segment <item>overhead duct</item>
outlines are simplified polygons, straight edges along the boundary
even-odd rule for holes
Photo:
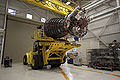
[[[91,3],[84,7],[81,7],[86,10],[91,9],[91,8],[96,6],[97,5],[102,3],[106,1],[107,0],[96,0],[96,1]],[[79,11],[79,15],[81,12],[82,11]]]
[[[97,0],[93,2],[82,8],[86,8],[84,9],[87,10],[91,8],[96,6],[97,5],[106,1],[107,0]]]
[[[119,5],[118,7],[108,10],[98,14],[90,16],[91,19],[94,19],[107,14],[114,12],[120,9],[120,6]]]
[[[85,6],[82,8],[86,8],[100,1],[101,0],[95,0]]]
[[[100,0],[100,1],[84,9],[86,9],[87,10],[93,7],[94,7],[99,4],[107,0]]]

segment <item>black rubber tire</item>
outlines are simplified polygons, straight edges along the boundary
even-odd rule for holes
[[[34,70],[38,70],[39,68],[39,64],[38,55],[34,55],[33,57],[34,61],[34,66],[32,66],[33,71]]]
[[[43,67],[43,58],[44,57],[40,56],[39,63],[39,69],[42,69]]]
[[[53,68],[58,67],[62,65],[60,64],[54,64],[50,66]]]
[[[42,50],[39,50],[43,48],[40,48],[40,45],[37,49],[38,53],[39,63],[39,69],[42,69],[43,67],[43,63],[44,65],[43,60]]]
[[[56,67],[62,66],[61,65],[61,64],[57,64]]]
[[[43,59],[41,55],[39,59],[38,56],[39,55],[34,55],[33,57],[35,64],[34,62],[34,66],[32,66],[32,69],[35,70],[42,69],[43,67]]]
[[[64,64],[66,61],[66,55],[65,54],[63,61],[65,61],[61,64]]]
[[[27,65],[27,55],[24,55],[23,60],[23,64],[26,65]]]
[[[42,69],[43,67],[43,63],[44,65],[43,61],[42,50],[39,49],[42,49],[42,46],[39,46],[39,41],[34,41],[38,43],[36,49],[38,51],[38,55],[34,55],[33,57],[35,64],[34,62],[34,66],[32,66],[32,69],[37,70],[38,69]]]

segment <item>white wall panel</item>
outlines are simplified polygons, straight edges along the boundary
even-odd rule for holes
[[[120,24],[115,24],[117,25],[113,25],[106,28],[104,33],[103,34],[103,35],[115,33],[120,32]]]
[[[87,49],[90,49],[99,48],[99,43],[97,39],[95,38],[91,39],[83,40],[80,41],[81,46],[78,48],[77,49],[78,52],[81,52],[82,59],[82,63],[85,64],[87,64]]]
[[[105,42],[106,40],[106,43],[110,43],[114,40],[118,40],[116,41],[120,42],[120,33],[116,33],[116,34],[109,35],[101,37],[101,40],[102,38]]]
[[[8,20],[7,31],[6,37],[5,46],[4,52],[5,56],[10,56],[13,60],[13,62],[22,62],[24,54],[27,52],[31,51],[30,50],[32,51],[33,42],[34,40],[32,38],[34,31],[38,25],[31,24],[24,22],[24,23],[20,21],[14,20],[10,20],[12,19]],[[27,22],[27,19],[26,20]]]
[[[105,26],[110,18],[110,17],[106,18],[90,23],[89,22],[88,29],[93,29]]]
[[[104,29],[103,27],[107,25],[107,27],[103,33],[102,31],[102,36],[100,37],[101,39],[102,40],[106,43],[108,44],[112,42],[112,41],[116,39],[117,40],[120,42],[120,23],[117,22],[120,22],[120,12],[119,14],[115,14],[111,16],[113,17],[109,16],[104,18],[102,18],[103,16],[96,18],[97,19],[99,20],[94,21],[95,19],[89,23],[88,28],[90,30],[96,35],[97,35]],[[89,32],[88,33],[84,38],[84,41],[90,42],[88,43],[87,43],[89,47],[90,48],[94,49],[95,48],[100,48],[98,47],[102,48],[105,47],[103,43],[102,45],[102,42],[97,39],[94,35]],[[89,11],[88,15],[94,14],[98,14],[102,12],[102,11],[106,11],[115,7],[116,6],[116,2],[115,1],[117,0],[110,0],[112,1],[108,3],[110,4],[107,3],[100,6],[92,9],[92,10]],[[86,48],[84,46],[80,46],[82,47],[80,48],[85,50]],[[85,51],[82,51],[85,53],[82,55],[86,55]],[[105,16],[109,15],[107,14],[105,15],[104,16]],[[114,13],[109,13],[112,14]],[[83,45],[85,45],[84,43]]]
[[[0,14],[0,28],[3,28],[4,20],[4,15]]]

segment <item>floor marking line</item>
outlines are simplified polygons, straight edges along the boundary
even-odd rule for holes
[[[114,76],[119,77],[120,77],[120,75],[113,74],[109,73],[103,73],[105,74]]]
[[[101,73],[108,75],[115,76],[116,77],[120,77],[120,75],[113,74],[109,73],[106,73],[98,71],[85,69],[82,68],[72,67],[69,66],[69,69],[70,68],[78,69],[87,71],[99,73],[103,74]],[[68,66],[64,66],[64,67],[68,67]]]
[[[59,68],[62,74],[66,80],[70,80],[66,74],[64,72],[60,66]]]

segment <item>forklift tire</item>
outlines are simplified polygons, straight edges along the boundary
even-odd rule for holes
[[[28,56],[24,55],[23,60],[23,64],[26,65],[27,65],[27,57]]]
[[[39,68],[39,64],[38,55],[34,55],[33,58],[34,62],[34,66],[32,66],[33,71],[34,70],[38,70]]]
[[[62,65],[60,64],[55,64],[50,66],[53,68],[58,67]]]
[[[40,56],[39,63],[39,69],[42,69],[43,67],[43,58],[44,57]]]
[[[61,65],[61,64],[57,64],[56,67],[62,66]]]
[[[42,52],[43,51],[39,50],[43,48],[39,48],[42,47],[38,45],[39,47],[37,47],[38,55],[39,63],[38,61],[39,69],[42,69],[43,67],[43,63],[44,65],[43,60]]]
[[[63,61],[65,61],[61,64],[64,64],[66,61],[66,57],[65,55]]]

